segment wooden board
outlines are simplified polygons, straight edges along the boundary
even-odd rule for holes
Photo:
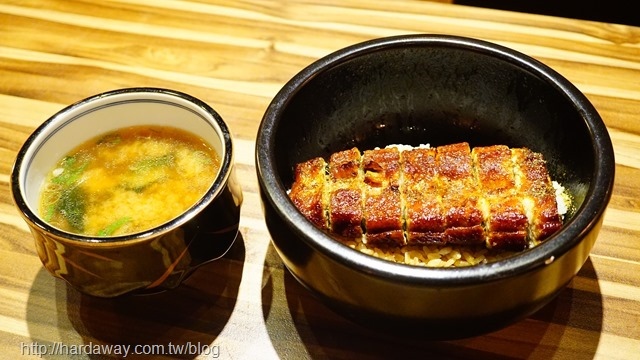
[[[70,358],[73,351],[83,352],[77,359],[115,357],[114,350],[96,349],[96,345],[130,346],[128,358],[140,358],[131,352],[165,352],[158,358],[255,359],[349,358],[370,359],[389,357],[398,350],[407,356],[463,358],[573,358],[631,359],[640,351],[640,123],[640,28],[420,1],[401,0],[197,1],[8,1],[0,3],[0,259],[0,359],[35,358],[42,349],[44,358]],[[457,341],[420,343],[399,338],[389,338],[360,327],[336,315],[310,295],[283,267],[270,241],[261,210],[254,164],[254,145],[259,122],[270,100],[287,80],[311,62],[344,46],[372,38],[409,33],[442,33],[474,37],[505,45],[537,58],[567,77],[592,101],[604,119],[614,142],[617,174],[614,192],[599,238],[585,266],[559,297],[532,317],[489,335]],[[167,87],[189,93],[211,104],[228,122],[235,138],[237,170],[244,193],[240,238],[227,256],[198,270],[180,289],[160,295],[122,300],[103,300],[82,296],[45,272],[35,253],[33,242],[10,197],[9,176],[16,152],[34,128],[63,107],[90,95],[117,88],[135,86]],[[182,345],[182,355],[169,354],[171,344],[175,353]],[[90,349],[110,356],[89,356]],[[52,356],[54,351],[70,356]]]

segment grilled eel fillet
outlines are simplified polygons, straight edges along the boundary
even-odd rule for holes
[[[293,184],[289,195],[298,209],[314,224],[344,238],[360,238],[369,245],[453,244],[460,245],[484,244],[489,248],[512,250],[523,250],[544,240],[561,227],[562,219],[558,212],[555,193],[542,155],[525,148],[509,148],[503,145],[470,148],[468,143],[458,143],[434,148],[417,148],[401,151],[395,147],[363,151],[354,148],[332,154],[328,162],[321,158],[315,158],[297,165]]]

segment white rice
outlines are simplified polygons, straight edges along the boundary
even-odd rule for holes
[[[556,200],[558,209],[558,213],[562,216],[563,220],[565,216],[568,212],[572,201],[570,196],[565,187],[556,181],[552,181],[552,185],[555,191]]]

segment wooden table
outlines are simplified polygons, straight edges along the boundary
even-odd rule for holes
[[[0,259],[0,358],[117,358],[116,351],[130,345],[128,358],[136,358],[132,352],[179,352],[175,357],[220,359],[383,358],[398,354],[425,357],[488,358],[573,358],[632,359],[640,352],[640,28],[483,9],[434,2],[369,0],[231,1],[173,1],[167,0],[73,1],[4,1],[0,5]],[[474,37],[505,45],[540,59],[575,83],[592,101],[604,119],[614,143],[617,166],[615,190],[597,243],[582,270],[557,299],[528,319],[486,336],[447,342],[421,342],[385,337],[342,319],[313,298],[284,269],[272,246],[263,218],[254,166],[254,143],[259,122],[270,100],[287,80],[312,61],[342,47],[368,39],[407,33],[443,33]],[[180,289],[155,296],[107,300],[82,296],[46,272],[35,253],[33,241],[11,200],[8,177],[17,151],[34,128],[64,106],[91,95],[116,88],[135,86],[167,87],[192,94],[216,108],[230,125],[237,145],[236,160],[245,198],[239,239],[225,258],[201,268]],[[99,349],[98,345],[113,345],[111,352]]]

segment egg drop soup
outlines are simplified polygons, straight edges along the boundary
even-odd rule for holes
[[[220,166],[220,157],[206,142],[194,134],[171,127],[147,126],[135,126],[114,131],[85,142],[62,158],[46,177],[41,194],[40,211],[42,218],[53,226],[66,231],[89,236],[113,236],[129,234],[150,229],[176,217],[196,203],[212,185]]]

